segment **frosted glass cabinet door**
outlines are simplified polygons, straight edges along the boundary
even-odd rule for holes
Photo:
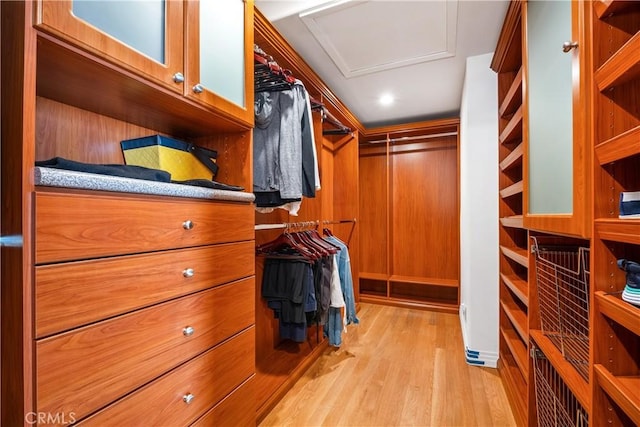
[[[187,37],[186,46],[188,62],[187,84],[185,94],[204,103],[215,106],[245,120],[252,120],[253,86],[253,0],[211,0],[209,1],[187,1]]]
[[[67,41],[145,77],[149,77],[179,92],[183,92],[183,5],[182,1],[160,0],[52,0],[43,0],[36,18],[36,26],[42,30],[53,34]]]
[[[581,82],[580,35],[575,17],[584,3],[570,0],[528,0],[526,4],[525,44],[526,52],[524,63],[526,68],[525,77],[525,139],[527,148],[524,173],[525,185],[524,203],[525,211],[525,227],[581,235],[585,232],[578,223],[583,222],[585,213],[582,209],[586,195],[584,188],[586,181],[583,172],[581,144],[588,144],[588,135],[577,125],[585,107],[578,100]]]

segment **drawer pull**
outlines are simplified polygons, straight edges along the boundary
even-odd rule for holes
[[[183,271],[183,276],[186,278],[190,278],[194,276],[194,271],[192,268],[188,268],[184,270]]]
[[[183,329],[183,335],[187,337],[188,337],[194,334],[195,330],[192,326],[188,326],[184,328]]]
[[[194,225],[194,223],[190,220],[185,220],[182,225],[185,230],[189,230],[193,229]]]
[[[194,395],[190,393],[187,394],[183,396],[183,400],[186,404],[190,404],[194,398]]]

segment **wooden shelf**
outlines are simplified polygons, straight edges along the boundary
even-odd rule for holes
[[[503,226],[513,228],[523,228],[523,216],[521,215],[514,215],[512,216],[511,216],[500,218],[500,221]]]
[[[614,376],[603,366],[599,364],[594,364],[594,371],[600,386],[634,422],[636,425],[640,425],[640,376]]]
[[[526,346],[515,331],[506,329],[501,327],[500,331],[504,340],[523,376],[528,378],[528,355]]]
[[[511,248],[501,245],[500,248],[503,254],[507,257],[513,260],[519,264],[527,268],[529,267],[528,254],[526,249],[516,248]]]
[[[637,6],[637,0],[626,1],[616,0],[600,0],[594,2],[594,9],[598,18],[602,19],[614,14],[625,11],[626,9],[630,9]]]
[[[507,317],[509,318],[515,329],[518,333],[523,341],[527,342],[529,336],[528,332],[528,328],[527,313],[523,311],[516,306],[512,306],[504,301],[501,301],[500,304]]]
[[[433,301],[417,300],[412,300],[408,298],[391,297],[387,297],[368,294],[363,294],[361,291],[360,298],[361,302],[387,305],[401,307],[429,310],[452,313],[458,313],[459,307],[458,303],[445,303]]]
[[[599,91],[603,92],[612,87],[620,85],[634,79],[640,78],[640,30],[604,63],[595,73],[595,78]]]
[[[561,353],[553,343],[539,330],[531,330],[530,335],[555,369],[561,375],[563,380],[575,396],[586,411],[590,414],[591,408],[590,386],[571,364],[565,360]]]
[[[500,162],[499,167],[503,172],[511,168],[517,167],[522,165],[522,162],[524,150],[524,146],[521,142],[515,149],[511,151],[511,152],[505,159]]]
[[[500,275],[502,280],[505,284],[518,298],[522,303],[528,307],[528,283],[524,280],[517,276],[512,275],[508,275],[501,273]]]
[[[640,154],[640,126],[636,126],[636,127],[603,142],[599,144],[595,147],[596,156],[600,165],[605,165],[612,162],[630,157],[635,155]]]
[[[522,103],[522,68],[521,66],[513,81],[506,95],[500,106],[499,111],[500,117],[505,118],[514,113],[517,109]]]
[[[514,114],[502,132],[499,137],[500,143],[503,144],[517,140],[522,140],[522,120],[523,122],[522,106],[520,106]]]
[[[612,320],[631,331],[640,337],[640,308],[634,306],[624,301],[620,297],[601,291],[595,291],[596,302],[600,312]]]
[[[526,398],[528,394],[528,377],[523,376],[516,363],[510,360],[516,361],[512,354],[501,354],[498,362],[498,366],[505,390],[513,411],[518,425],[527,425],[527,408],[528,404]],[[535,406],[531,409],[535,411]]]
[[[389,275],[384,273],[374,273],[360,272],[359,274],[359,278],[362,279],[376,280],[383,281],[387,281],[389,277]]]
[[[640,219],[597,219],[595,222],[595,229],[596,233],[601,239],[638,245],[640,245]]]
[[[500,191],[500,197],[504,199],[505,198],[520,194],[523,192],[523,181],[519,181],[501,190]]]
[[[396,275],[392,275],[389,277],[389,281],[416,284],[434,286],[448,287],[455,288],[459,287],[459,281],[455,279],[425,278],[421,277],[406,276]]]

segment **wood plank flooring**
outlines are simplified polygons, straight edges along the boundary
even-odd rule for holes
[[[272,426],[516,426],[515,422],[497,370],[469,365],[465,363],[460,323],[458,315],[362,303],[358,314],[361,324],[349,326],[340,349],[332,349],[323,354],[259,425],[263,427]]]

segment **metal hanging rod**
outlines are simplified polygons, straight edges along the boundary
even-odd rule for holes
[[[431,134],[416,136],[405,137],[397,138],[393,138],[388,140],[391,143],[398,142],[402,142],[416,140],[433,138],[449,136],[454,136],[458,135],[458,132],[445,132],[443,133]],[[363,141],[362,144],[373,144],[386,143],[387,139],[383,139],[381,140],[367,141]]]
[[[261,224],[255,225],[255,231],[261,230],[276,229],[299,228],[315,227],[319,225],[319,221],[306,221],[302,222],[285,223],[265,224]]]
[[[331,224],[350,223],[356,223],[356,219],[354,218],[352,219],[333,220],[323,220],[322,223],[325,224]]]

